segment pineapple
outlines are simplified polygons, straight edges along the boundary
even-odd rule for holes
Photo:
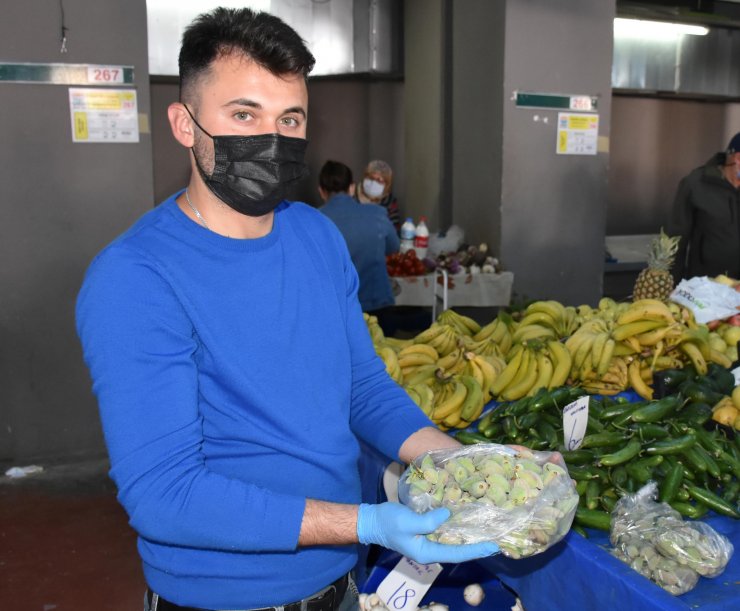
[[[633,300],[646,299],[654,299],[666,301],[674,288],[673,278],[670,271],[675,258],[679,243],[680,237],[670,237],[663,232],[662,227],[660,233],[651,243],[648,255],[648,266],[640,272],[633,288]]]

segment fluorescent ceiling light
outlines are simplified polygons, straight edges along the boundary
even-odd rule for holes
[[[678,23],[653,21],[621,18],[614,18],[614,36],[620,38],[633,38],[659,40],[673,40],[678,38],[683,35],[706,35],[709,31],[707,27]]]

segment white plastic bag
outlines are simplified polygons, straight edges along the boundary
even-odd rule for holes
[[[460,227],[456,225],[452,225],[446,232],[440,232],[429,236],[429,242],[426,257],[433,259],[441,253],[456,253],[464,241],[464,230]]]
[[[721,320],[740,313],[740,292],[729,286],[716,282],[705,276],[700,276],[681,281],[670,296],[671,300],[686,307],[692,311],[697,322],[704,324],[714,320]]]
[[[428,537],[441,543],[460,544],[494,541],[508,557],[519,558],[543,552],[561,539],[569,531],[578,503],[578,496],[561,455],[553,452],[539,452],[523,449],[518,451],[503,445],[490,443],[467,446],[458,449],[436,450],[417,458],[408,468],[399,481],[399,500],[419,513],[443,506],[451,510],[452,516]]]

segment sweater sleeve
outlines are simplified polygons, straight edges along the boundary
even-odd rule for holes
[[[198,382],[196,362],[200,342],[180,301],[161,271],[147,258],[120,246],[106,250],[91,266],[77,300],[77,326],[98,401],[105,438],[111,461],[111,476],[117,486],[119,499],[129,515],[132,527],[145,539],[172,545],[203,549],[252,552],[295,550],[306,499],[262,489],[245,481],[229,478],[208,469],[201,448],[203,440],[202,421],[198,406]]]
[[[677,193],[673,203],[672,214],[667,231],[668,235],[675,236],[680,236],[679,247],[677,252],[673,269],[673,274],[676,282],[683,278],[687,268],[687,260],[688,250],[693,224],[693,211],[691,201],[691,190],[690,181],[686,177],[680,181]]]

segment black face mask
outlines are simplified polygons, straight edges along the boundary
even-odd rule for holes
[[[208,188],[221,200],[238,212],[253,217],[263,216],[274,210],[284,198],[288,187],[308,174],[304,159],[307,139],[288,137],[275,133],[250,136],[213,136],[202,128],[185,106],[197,127],[213,140],[215,165],[211,176],[206,175],[193,149],[193,154],[200,174]]]

